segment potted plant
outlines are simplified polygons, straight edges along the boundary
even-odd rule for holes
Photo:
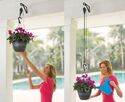
[[[89,99],[89,98],[91,94],[92,88],[95,88],[95,81],[90,78],[87,74],[83,74],[83,75],[79,77],[78,75],[76,78],[76,83],[75,81],[73,88],[74,86],[74,90],[77,90],[79,97],[81,100],[85,100]]]
[[[9,40],[10,45],[12,42],[14,50],[17,52],[21,52],[25,51],[25,50],[27,43],[29,43],[31,39],[32,41],[34,37],[32,33],[31,32],[27,32],[24,28],[20,27],[16,28],[14,31],[10,30],[8,31],[9,35],[10,36],[6,39]]]

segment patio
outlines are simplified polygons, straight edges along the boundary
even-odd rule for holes
[[[13,93],[13,102],[40,102],[40,95],[39,90],[30,90],[26,91],[18,90],[14,90]],[[64,89],[59,89],[55,91],[54,94],[53,98],[53,102],[64,102]],[[86,102],[84,101],[89,102],[101,102],[102,100],[101,95],[95,98],[94,98],[87,100],[80,100],[77,94],[76,95],[76,102]],[[116,91],[114,95],[116,102],[124,102],[125,98],[125,96],[123,93],[123,98],[119,98],[116,93]],[[124,88],[125,84],[120,84],[120,88],[121,88],[124,93],[125,91],[125,86]],[[96,90],[94,90],[93,89],[92,94],[96,92]]]

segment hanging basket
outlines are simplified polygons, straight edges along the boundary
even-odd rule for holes
[[[22,41],[15,41],[11,44],[13,44],[13,49],[17,52],[24,52],[26,47],[27,43],[26,43]]]
[[[88,100],[89,99],[91,94],[91,89],[89,92],[83,93],[85,92],[78,91],[79,98],[82,100]]]

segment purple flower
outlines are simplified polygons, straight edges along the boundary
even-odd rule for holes
[[[19,33],[20,31],[20,33],[24,33],[25,31],[26,30],[21,27],[19,27],[14,30]]]
[[[11,36],[12,35],[12,31],[10,30],[8,30],[9,35]]]
[[[88,76],[88,80],[91,80],[90,76],[89,78]]]
[[[74,86],[74,90],[78,90],[79,92],[79,90],[83,92],[87,92],[86,88],[87,89],[90,90],[95,87],[95,83],[94,85],[95,81],[90,78],[87,74],[85,74],[83,75],[78,77],[77,75],[76,79],[76,83],[75,81],[73,88]]]
[[[30,37],[32,37],[34,35],[30,32],[29,32],[26,34]]]
[[[8,39],[11,44],[12,42],[18,40],[23,41],[27,43],[29,43],[30,40],[34,40],[33,39],[35,36],[31,33],[33,32],[27,32],[24,28],[20,27],[17,27],[13,32],[10,30],[8,30],[8,32],[10,36],[10,37],[7,38],[7,41]]]
[[[92,87],[96,86],[94,85],[95,81],[94,80],[90,80],[92,79],[86,74],[85,74],[80,77],[77,76],[76,79],[77,82],[87,84]]]
[[[82,75],[82,77],[85,77],[85,75]]]
[[[76,81],[79,81],[81,79],[78,77],[77,76]]]

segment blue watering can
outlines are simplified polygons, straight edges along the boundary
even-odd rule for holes
[[[112,89],[109,84],[110,80],[111,79],[107,78],[106,79],[103,85],[95,87],[98,89],[102,91],[107,95],[111,94],[112,90]]]

